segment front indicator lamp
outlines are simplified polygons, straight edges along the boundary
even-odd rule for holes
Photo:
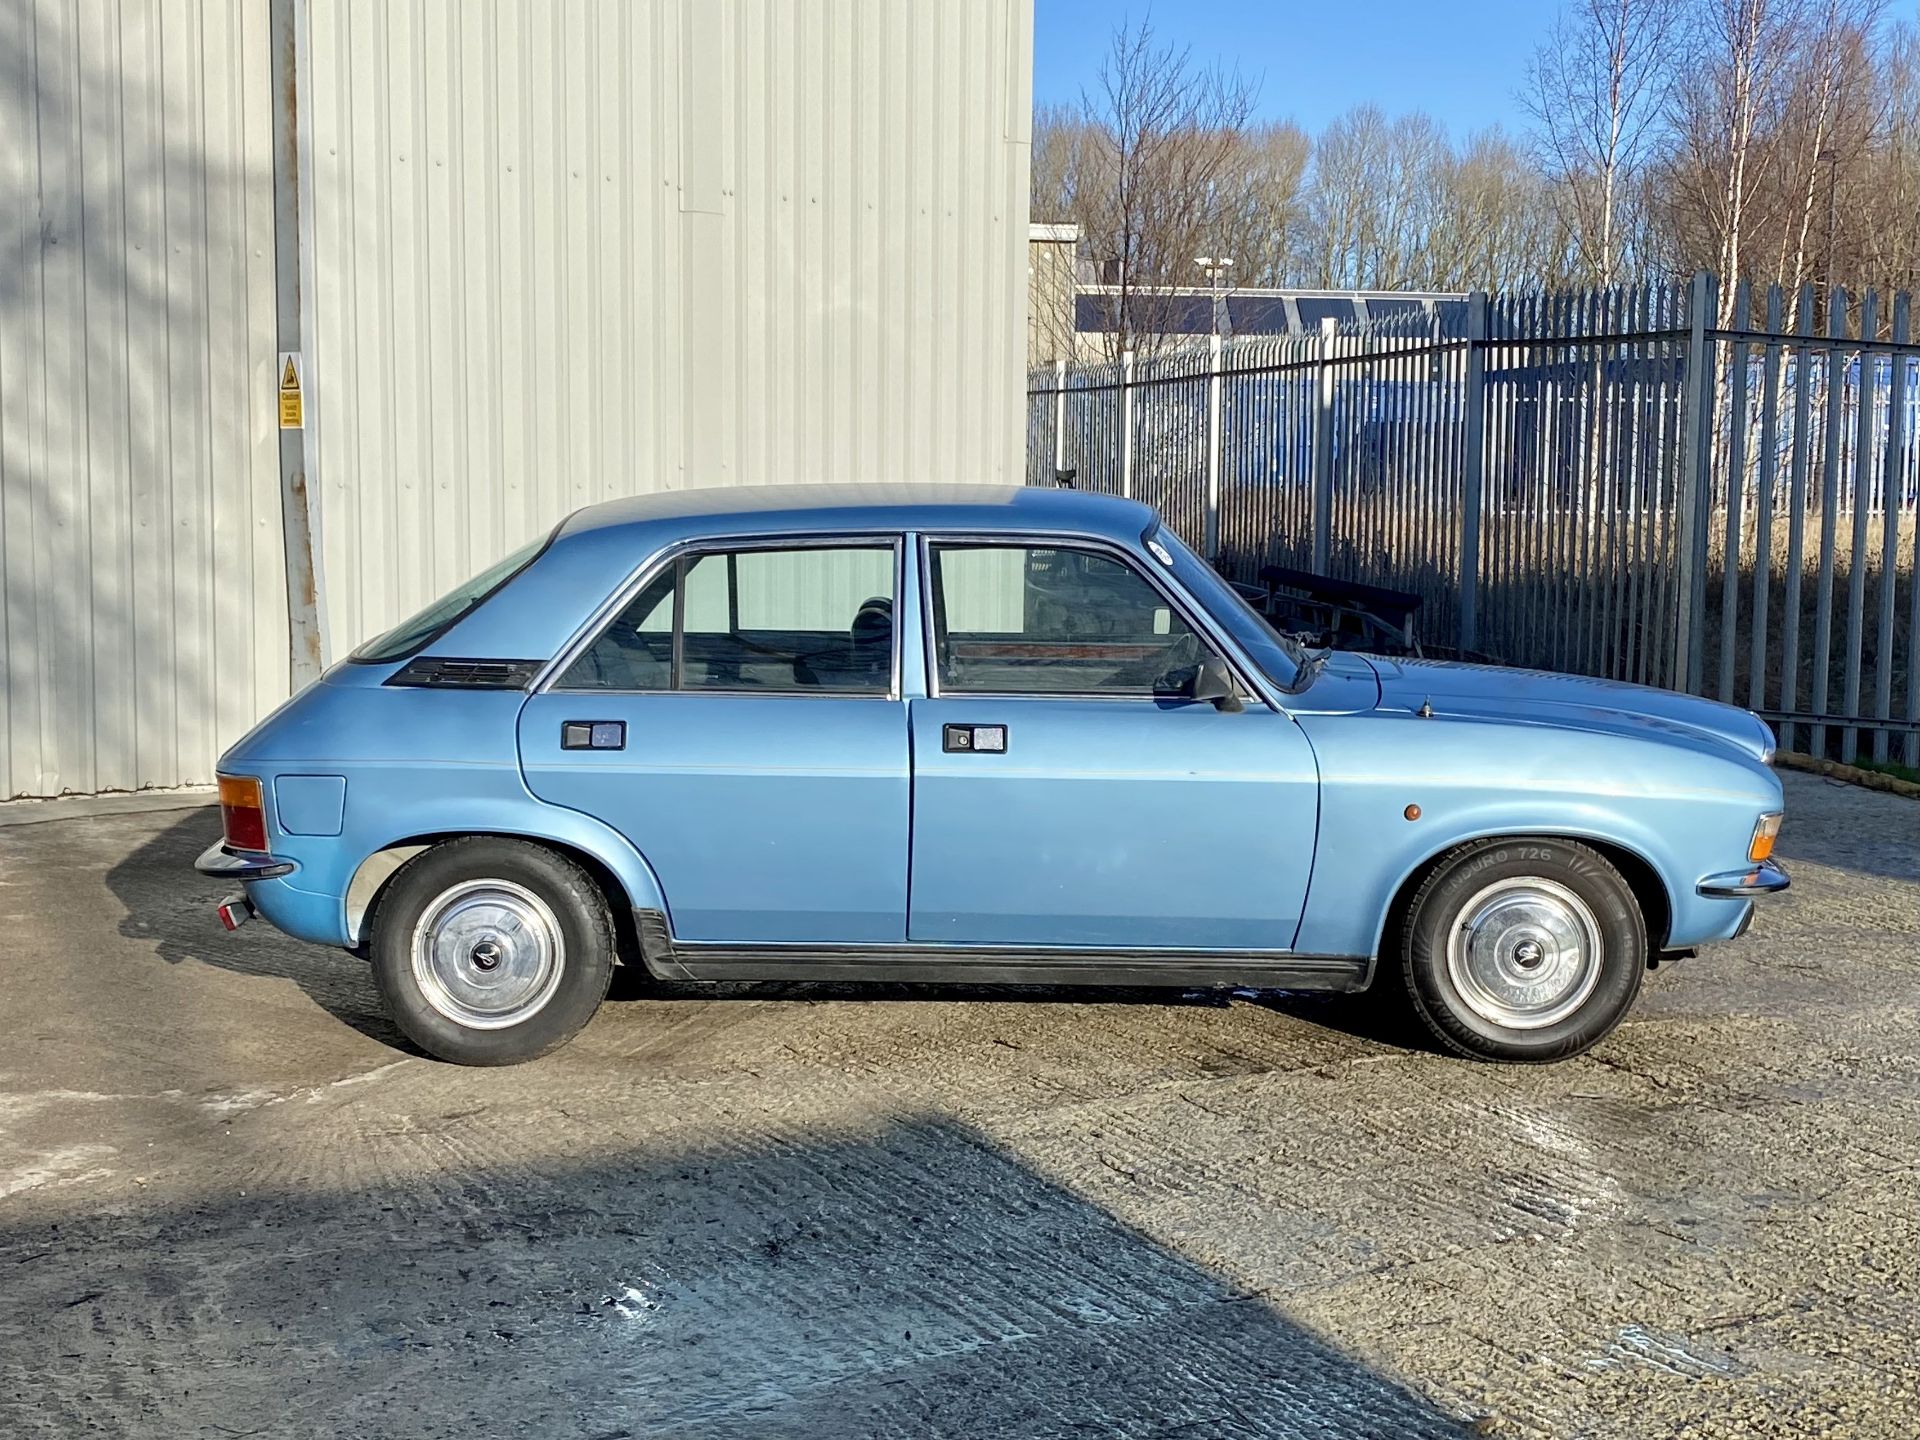
[[[1782,812],[1772,812],[1760,816],[1753,831],[1748,854],[1749,860],[1755,864],[1768,860],[1771,856],[1782,819]]]

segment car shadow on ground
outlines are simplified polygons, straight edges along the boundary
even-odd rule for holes
[[[260,920],[230,934],[220,927],[213,908],[234,886],[198,875],[191,867],[197,855],[220,836],[218,811],[210,807],[185,813],[108,871],[107,886],[126,909],[120,932],[152,945],[169,965],[192,960],[246,976],[288,979],[330,1016],[371,1038],[409,1054],[420,1053],[386,1017],[365,961],[343,951],[293,940]],[[954,1001],[1102,1006],[1215,1007],[1248,1002],[1364,1040],[1414,1049],[1429,1047],[1395,1010],[1368,995],[1346,996],[1238,989],[817,982],[748,982],[702,985],[658,981],[631,962],[617,971],[608,1000],[620,1003],[674,999],[773,1003],[784,1000],[862,1004]]]
[[[386,1016],[365,961],[342,950],[296,941],[258,919],[231,933],[224,931],[215,913],[215,905],[238,886],[199,875],[192,866],[199,853],[220,838],[220,816],[215,806],[184,812],[107,872],[106,885],[127,912],[118,927],[123,935],[150,944],[167,964],[195,961],[245,976],[289,980],[326,1013],[370,1038],[414,1056],[421,1053]]]
[[[608,999],[619,1001],[670,999],[775,1003],[783,1000],[859,1004],[958,1002],[1214,1008],[1251,1004],[1360,1039],[1417,1051],[1431,1048],[1399,1008],[1383,1003],[1372,991],[1352,995],[1226,987],[1213,988],[983,985],[952,983],[797,982],[772,981],[701,984],[661,981],[636,968],[625,968],[617,975]]]
[[[943,1119],[910,1117],[844,1133],[743,1116],[725,1144],[651,1141],[588,1161],[561,1153],[489,1159],[456,1136],[460,1116],[407,1132],[412,1149],[369,1158],[379,1184],[272,1183],[164,1204],[12,1218],[0,1230],[0,1260],[10,1277],[0,1309],[0,1420],[18,1404],[42,1427],[134,1420],[158,1433],[256,1433],[231,1427],[271,1416],[274,1435],[518,1433],[577,1437],[1247,1435],[1456,1440],[1463,1423],[1291,1320],[1271,1303],[1160,1244],[972,1130]],[[447,1148],[422,1151],[437,1124]]]

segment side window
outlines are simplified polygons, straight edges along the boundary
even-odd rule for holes
[[[644,589],[559,679],[566,689],[891,693],[894,647],[894,551],[889,545],[712,551],[683,558]]]
[[[1147,696],[1181,693],[1207,648],[1151,584],[1125,562],[1103,553],[1067,547],[936,544],[931,547],[935,639],[940,686],[944,693],[1082,693]]]
[[[665,690],[671,688],[672,626],[675,567],[654,578],[558,679],[560,688],[629,691]]]

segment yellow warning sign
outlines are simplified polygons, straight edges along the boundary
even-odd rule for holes
[[[299,359],[296,352],[280,352],[278,399],[279,429],[301,429],[304,423],[303,393],[299,371]]]

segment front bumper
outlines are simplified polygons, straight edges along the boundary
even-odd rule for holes
[[[219,841],[200,854],[195,863],[195,869],[201,874],[222,879],[243,882],[272,879],[293,873],[297,867],[293,860],[266,854],[234,852]]]
[[[1712,875],[1700,881],[1696,887],[1698,895],[1711,898],[1745,898],[1775,894],[1788,889],[1791,882],[1786,872],[1771,861],[1765,861],[1742,871]]]

